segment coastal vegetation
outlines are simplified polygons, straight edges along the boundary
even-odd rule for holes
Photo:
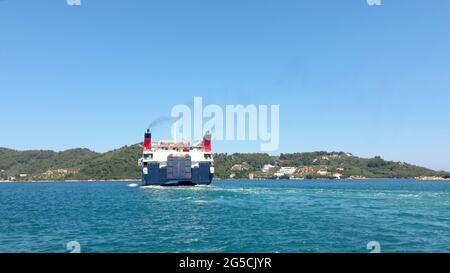
[[[360,158],[349,153],[339,152],[322,152],[297,153],[281,154],[278,156],[270,156],[267,154],[218,154],[215,156],[216,174],[222,178],[232,177],[237,178],[245,178],[252,176],[255,178],[273,178],[278,176],[281,178],[293,178],[316,179],[323,178],[327,179],[346,178],[404,178],[427,177],[440,177],[444,178],[450,175],[445,172],[440,172],[402,162],[387,161],[378,156],[371,158]],[[287,173],[279,172],[280,168],[288,169]],[[235,167],[240,164],[244,167],[240,169]],[[264,169],[265,165],[270,165],[270,169]],[[237,171],[233,173],[233,166]]]
[[[238,179],[271,179],[275,178],[284,179],[331,179],[352,178],[356,179],[365,178],[408,178],[421,177],[450,178],[450,173],[436,171],[402,162],[387,161],[378,156],[371,158],[363,158],[355,156],[349,153],[319,151],[321,152],[295,153],[283,153],[277,156],[261,153],[253,153],[215,154],[215,177],[223,179],[233,178]],[[99,153],[85,149],[74,149],[58,152],[44,150],[22,151],[0,148],[0,180],[6,180],[11,179],[27,181],[36,180],[105,180],[140,179],[140,170],[137,163],[142,151],[142,144],[135,144],[104,153]]]

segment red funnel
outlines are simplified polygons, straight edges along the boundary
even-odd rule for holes
[[[152,147],[151,138],[151,134],[149,129],[148,128],[145,134],[144,141],[144,151],[150,151]]]

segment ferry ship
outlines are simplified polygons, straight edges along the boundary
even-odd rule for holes
[[[183,186],[206,185],[211,184],[214,173],[214,162],[212,152],[211,134],[207,131],[202,140],[192,146],[189,141],[161,141],[156,143],[152,143],[152,134],[148,128],[144,137],[143,154],[138,163],[142,171],[142,186],[160,185],[161,186]]]

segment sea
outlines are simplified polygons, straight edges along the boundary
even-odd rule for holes
[[[210,186],[184,187],[153,187],[147,188],[131,187],[130,182],[66,182],[0,183],[0,252],[51,253],[79,252],[122,253],[212,252],[227,253],[246,252],[307,253],[358,253],[381,252],[393,253],[428,252],[450,252],[450,181],[376,180],[351,181],[347,180],[308,180],[300,181],[278,180],[257,181],[243,180],[214,181]]]

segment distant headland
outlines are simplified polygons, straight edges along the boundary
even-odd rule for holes
[[[295,180],[306,179],[365,179],[388,178],[413,178],[425,180],[439,180],[450,179],[450,172],[440,172],[402,162],[386,161],[380,157],[368,158],[357,157],[350,153],[340,152],[322,152],[292,153],[285,153],[275,156],[263,153],[249,153],[215,154],[215,178],[220,179],[291,179]],[[74,149],[58,152],[43,150],[18,151],[0,147],[0,181],[99,181],[141,179],[140,169],[137,164],[142,152],[142,144],[136,144],[103,153],[97,153],[87,149]]]

